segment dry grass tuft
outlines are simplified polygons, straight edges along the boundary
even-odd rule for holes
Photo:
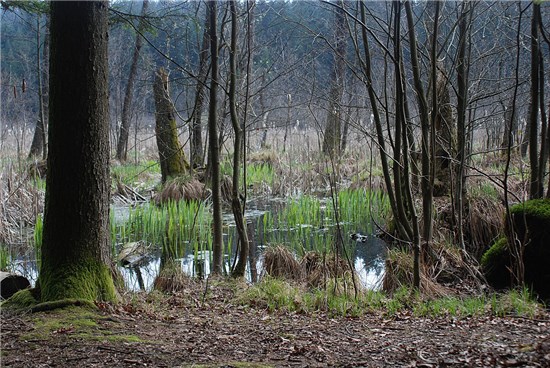
[[[207,195],[207,192],[204,184],[194,178],[184,177],[179,177],[171,180],[165,184],[162,190],[158,194],[154,196],[153,201],[156,205],[164,204],[170,201],[179,201],[183,200],[188,201],[199,201],[205,199]]]
[[[466,218],[467,224],[465,228],[466,235],[469,240],[469,251],[479,260],[486,249],[487,250],[503,232],[503,220],[505,209],[502,203],[493,199],[485,197],[479,197],[469,200],[470,210]]]
[[[358,280],[357,276],[346,261],[340,257],[336,257],[332,254],[323,254],[313,251],[305,254],[300,263],[304,273],[308,287],[315,288],[325,288],[331,279],[341,279],[353,281],[352,277]]]
[[[301,265],[296,259],[295,255],[286,247],[283,245],[276,245],[267,248],[264,254],[264,271],[271,276],[290,280],[301,281],[303,278],[303,271]]]
[[[402,250],[392,249],[388,253],[385,263],[385,273],[383,281],[383,289],[387,292],[392,293],[403,286],[410,287],[413,283],[413,257],[411,253]],[[450,292],[443,286],[434,281],[433,277],[430,276],[425,268],[421,266],[420,275],[420,290],[424,295],[436,297],[446,295]]]
[[[261,151],[250,153],[248,156],[248,163],[263,164],[273,166],[277,163],[278,159],[278,157],[275,151],[271,150],[261,150]]]
[[[189,289],[194,287],[195,281],[189,276],[183,273],[181,269],[181,265],[177,261],[172,261],[163,266],[159,274],[156,278],[153,285],[155,290],[161,291],[167,293],[175,293],[182,292]]]
[[[46,176],[47,168],[47,164],[46,160],[39,160],[41,161],[36,161],[29,164],[28,169],[28,173],[29,177],[34,177],[44,179]]]

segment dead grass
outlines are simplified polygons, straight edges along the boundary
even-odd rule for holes
[[[264,272],[272,277],[282,278],[290,280],[301,281],[303,278],[303,269],[293,253],[288,248],[283,245],[275,245],[267,248],[264,254]]]
[[[28,234],[24,231],[35,226],[37,216],[43,212],[45,192],[42,190],[37,189],[28,173],[22,175],[17,173],[13,165],[9,164],[0,172],[0,243],[15,244],[22,243],[26,243]]]
[[[331,279],[344,279],[353,282],[353,277],[357,282],[358,278],[354,271],[344,259],[340,257],[335,257],[334,254],[324,254],[312,251],[305,254],[300,262],[307,286],[311,288],[325,288]]]
[[[195,284],[198,283],[193,278],[183,273],[181,269],[181,265],[175,261],[168,261],[168,264],[164,265],[155,280],[153,286],[155,290],[167,293],[175,293],[182,292],[186,290],[193,289]]]
[[[278,157],[275,151],[270,149],[266,149],[251,153],[248,156],[248,163],[263,164],[268,165],[273,167],[278,161]]]
[[[383,290],[391,294],[401,287],[410,287],[413,283],[413,257],[411,253],[396,249],[392,249],[388,253],[385,263],[385,273],[383,281]],[[430,271],[427,267],[421,267],[420,274],[420,290],[423,295],[435,297],[446,295],[449,293],[448,289],[434,281],[433,275],[429,275]]]
[[[166,183],[161,191],[152,198],[153,202],[157,205],[165,204],[171,201],[179,201],[183,200],[188,201],[197,201],[205,199],[207,196],[207,192],[204,184],[194,178],[188,177],[179,177],[171,180]]]

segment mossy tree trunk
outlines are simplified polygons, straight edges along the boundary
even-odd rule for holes
[[[110,193],[109,162],[108,65],[107,59],[108,1],[88,2],[51,2],[51,13],[50,113],[49,148],[41,266],[38,285],[41,291],[41,301],[52,301],[70,298],[90,300],[115,300],[116,294],[110,267],[109,205]]]
[[[176,126],[175,109],[169,96],[168,79],[168,75],[164,68],[160,68],[155,75],[154,86],[153,84],[154,94],[156,123],[155,128],[157,145],[159,153],[159,159],[161,168],[162,182],[165,183],[168,178],[179,176],[188,172],[189,168],[189,164],[186,159],[183,149],[178,139],[178,135]]]

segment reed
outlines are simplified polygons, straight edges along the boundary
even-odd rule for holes
[[[179,258],[189,253],[196,253],[211,249],[212,238],[211,231],[211,218],[208,207],[203,202],[189,201],[175,202],[171,201],[160,207],[149,205],[140,206],[130,210],[127,222],[120,224],[111,224],[111,231],[117,235],[112,237],[118,244],[142,240],[160,247],[169,247],[169,252]]]
[[[0,271],[8,271],[8,269],[11,259],[10,253],[9,252],[4,245],[0,245]]]

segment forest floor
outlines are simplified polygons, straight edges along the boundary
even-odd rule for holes
[[[535,318],[482,316],[466,318],[418,318],[404,311],[390,317],[383,310],[355,318],[335,317],[321,313],[307,314],[272,312],[235,304],[233,291],[223,287],[212,287],[203,301],[204,290],[187,290],[171,295],[156,293],[127,295],[120,304],[99,304],[97,310],[72,307],[68,309],[30,314],[15,314],[2,311],[0,367],[299,367],[496,367],[550,367],[550,314],[546,310]]]

